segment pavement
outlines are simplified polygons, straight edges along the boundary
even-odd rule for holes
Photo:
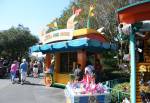
[[[53,87],[46,87],[41,84],[42,78],[43,77],[39,78],[28,77],[26,83],[23,85],[22,85],[18,83],[12,84],[10,81],[10,79],[0,79],[0,103],[66,103],[65,98],[64,89],[57,88]]]

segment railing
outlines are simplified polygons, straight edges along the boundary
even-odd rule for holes
[[[117,103],[115,102],[120,103],[121,103],[124,98],[128,98],[126,99],[130,100],[130,93],[125,92],[120,90],[115,89],[111,89],[117,84],[124,83],[125,82],[129,82],[129,79],[127,78],[123,78],[121,79],[117,79],[106,81],[102,83],[103,85],[107,86],[110,93],[115,92],[116,95],[117,93],[116,98],[118,99],[114,102]]]
[[[113,93],[115,91],[117,95],[117,101],[116,99],[115,103],[117,102],[118,103],[122,103],[123,99],[128,98],[126,99],[130,100],[130,93],[125,92],[115,89],[112,90],[112,88],[110,88],[110,92],[111,94],[113,90]],[[113,100],[113,99],[112,98],[112,100]]]
[[[120,79],[116,79],[103,82],[102,83],[102,84],[108,86],[106,87],[112,88],[117,84],[127,82],[129,82],[129,79],[127,78],[122,78]]]

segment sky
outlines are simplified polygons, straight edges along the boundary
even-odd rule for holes
[[[43,28],[55,18],[58,17],[56,18],[60,17],[60,16],[65,8],[67,8],[70,3],[73,0],[0,0],[0,30],[6,30],[12,27],[13,26],[17,27],[19,23],[20,24],[23,24],[24,27],[29,27],[30,30],[33,35],[37,35],[37,37],[42,29]]]

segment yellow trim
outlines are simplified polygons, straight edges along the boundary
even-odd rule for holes
[[[56,73],[55,71],[54,78],[54,82],[63,84],[67,84],[70,80],[69,75],[68,73]]]
[[[83,29],[74,30],[73,34],[74,38],[76,36],[81,36],[93,33],[96,34],[101,34],[94,29],[83,28]]]

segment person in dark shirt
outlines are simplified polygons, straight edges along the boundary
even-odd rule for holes
[[[95,82],[96,84],[100,82],[101,81],[102,71],[102,65],[100,63],[99,59],[96,59],[95,65],[94,69],[95,67],[95,72],[96,78]]]
[[[83,77],[83,74],[81,68],[81,64],[77,64],[77,66],[74,72],[75,78],[75,80],[81,81]]]

